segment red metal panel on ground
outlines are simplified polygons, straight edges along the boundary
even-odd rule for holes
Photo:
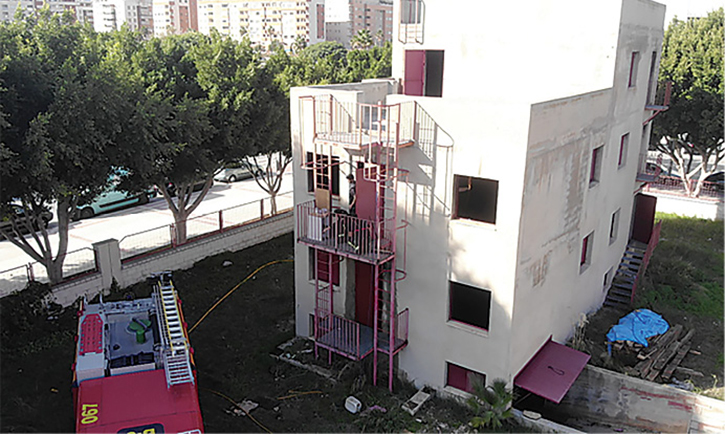
[[[83,320],[81,324],[81,330],[79,355],[83,355],[87,353],[102,353],[102,347],[103,320],[102,320],[99,314],[88,314]]]
[[[632,225],[632,234],[631,238],[646,244],[648,243],[653,230],[657,198],[655,197],[639,193],[635,197],[635,210]]]
[[[587,363],[591,356],[555,342],[550,338],[528,362],[515,378],[514,384],[533,393],[556,403],[560,402],[566,394]]]
[[[374,310],[373,266],[356,260],[355,265],[355,307],[356,315],[355,320],[360,323],[369,327],[373,327],[374,321],[373,308]]]
[[[426,53],[425,50],[405,50],[405,76],[403,84],[403,90],[405,95],[418,96],[424,96],[424,90],[425,62]]]
[[[158,369],[149,371],[106,377],[84,381],[78,386],[76,406],[76,433],[105,432],[115,433],[131,428],[159,424],[163,426],[163,430],[168,433],[198,430],[203,433],[203,427],[195,383],[180,384],[167,388],[164,369]]]

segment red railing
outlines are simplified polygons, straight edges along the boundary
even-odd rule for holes
[[[635,278],[633,283],[631,295],[630,304],[633,304],[638,281],[644,274],[653,253],[659,241],[661,229],[662,222],[660,219],[655,225],[650,236],[650,238],[642,260],[642,263]]]
[[[345,256],[369,260],[381,260],[392,254],[392,231],[387,228],[380,229],[380,237],[373,221],[362,219],[342,213],[324,211],[315,207],[314,201],[308,201],[297,205],[297,236],[300,241],[320,247],[328,251]]]
[[[684,195],[686,192],[685,185],[680,177],[665,176],[659,175],[654,180],[648,182],[644,189],[646,191],[664,191],[676,194]],[[721,184],[703,181],[699,195],[699,197],[712,198],[723,198],[723,188]],[[694,191],[697,185],[698,180],[691,180],[689,182],[689,190]]]
[[[331,351],[355,360],[359,360],[370,352],[361,353],[361,324],[356,322],[328,312],[318,312],[316,316],[315,333],[315,339],[317,343]]]

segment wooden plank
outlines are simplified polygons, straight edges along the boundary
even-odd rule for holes
[[[676,372],[680,372],[687,375],[693,376],[704,377],[704,373],[695,370],[683,367],[677,366],[675,369]]]
[[[662,348],[666,347],[674,340],[678,338],[684,326],[678,324],[671,328],[659,339],[655,345],[651,345],[641,351],[637,358],[646,359],[656,352],[662,350]]]
[[[694,333],[694,329],[691,329],[682,340],[672,342],[657,358],[653,366],[651,371],[647,376],[648,381],[653,381],[657,376],[665,367],[670,360],[677,354],[680,348],[690,340]]]
[[[646,378],[647,380],[652,381],[658,376],[662,368],[663,367],[656,368],[655,365],[666,353],[671,344],[676,341],[680,334],[683,327],[679,324],[672,328],[671,327],[672,333],[668,336],[664,337],[662,341],[657,346],[658,350],[649,355],[653,362],[650,366],[650,369],[642,373],[642,378]],[[670,355],[667,360],[672,357]]]
[[[690,349],[692,344],[686,343],[685,345],[681,346],[677,353],[670,363],[666,366],[661,375],[664,380],[669,380],[673,373],[675,369],[682,361]]]

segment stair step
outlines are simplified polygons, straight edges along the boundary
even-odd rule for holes
[[[607,299],[617,302],[622,303],[629,304],[632,298],[614,294],[610,292],[607,296]]]
[[[615,295],[625,297],[629,299],[631,298],[631,290],[627,290],[614,287],[610,289],[609,293]]]
[[[627,262],[632,264],[636,264],[638,265],[642,263],[642,260],[636,258],[625,256],[622,258],[622,262]]]
[[[646,253],[638,250],[628,249],[626,251],[625,249],[625,254],[631,256],[639,258],[643,258],[645,254]]]

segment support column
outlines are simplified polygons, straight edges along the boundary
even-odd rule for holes
[[[110,289],[114,279],[121,284],[121,261],[119,243],[117,239],[109,239],[95,243],[93,245],[97,267],[102,277],[102,287],[104,296],[110,294]]]

